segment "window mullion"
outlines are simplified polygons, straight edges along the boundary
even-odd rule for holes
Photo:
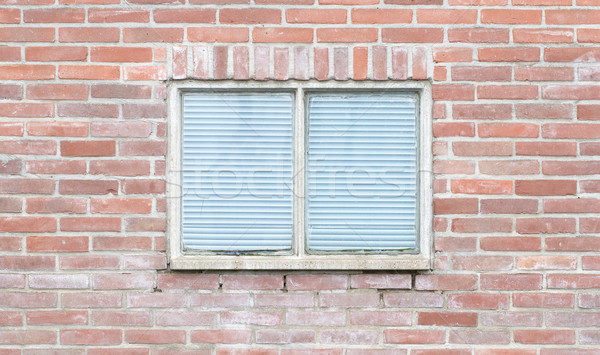
[[[305,114],[304,91],[301,87],[296,90],[294,117],[293,121],[294,127],[294,137],[293,141],[294,147],[294,163],[293,186],[293,212],[294,218],[293,239],[293,249],[294,255],[302,257],[305,253],[305,200],[304,196],[305,192],[305,171],[306,167],[305,162]]]

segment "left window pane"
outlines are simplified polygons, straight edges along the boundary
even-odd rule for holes
[[[183,149],[182,172],[182,229],[184,250],[210,251],[227,253],[290,250],[292,245],[292,131],[293,95],[286,93],[227,94],[223,93],[186,93],[183,97],[183,118],[182,145]]]

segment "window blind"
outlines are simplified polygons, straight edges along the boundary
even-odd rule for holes
[[[344,95],[314,94],[308,96],[307,113],[308,126],[306,223],[308,249],[318,251],[367,251],[409,249],[416,248],[417,200],[417,153],[416,96],[408,94],[352,94]]]
[[[291,94],[279,93],[232,94],[206,93],[190,93],[183,96],[182,222],[183,244],[184,249],[195,250],[233,252],[242,251],[266,251],[291,249],[292,239],[292,122],[293,98]]]

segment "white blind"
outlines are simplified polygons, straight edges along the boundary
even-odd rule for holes
[[[183,96],[183,183],[182,216],[184,249],[232,252],[241,251],[279,250],[290,249],[292,241],[292,122],[293,98],[291,94],[208,94],[190,93]]]
[[[409,249],[416,248],[417,170],[416,97],[409,94],[355,94],[341,95],[316,94],[308,96],[307,213],[307,241],[309,250],[338,251],[348,250],[361,251]]]

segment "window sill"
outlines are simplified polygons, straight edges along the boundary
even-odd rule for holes
[[[172,258],[170,262],[170,268],[174,270],[290,270],[425,270],[430,269],[430,257],[422,254],[414,255],[335,255],[276,256],[253,256],[195,255],[184,255]]]

